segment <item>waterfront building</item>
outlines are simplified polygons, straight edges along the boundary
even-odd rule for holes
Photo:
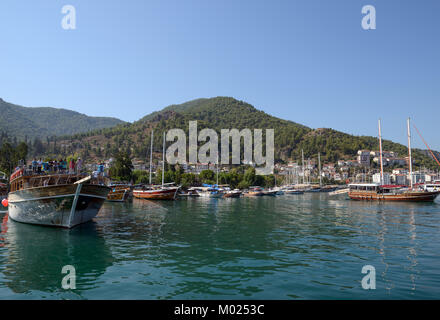
[[[390,173],[384,172],[383,175],[383,180],[382,184],[386,185],[390,185],[391,183]],[[373,183],[381,184],[381,177],[381,173],[374,173],[372,177]]]
[[[359,150],[357,154],[357,161],[360,165],[365,166],[370,166],[370,151],[368,150]]]
[[[408,169],[400,168],[395,168],[397,169],[393,169],[392,172],[394,174],[402,174],[407,175],[408,173]]]
[[[410,184],[408,182],[407,175],[405,174],[393,174],[395,173],[391,174],[391,180],[393,184],[398,185],[406,185]]]

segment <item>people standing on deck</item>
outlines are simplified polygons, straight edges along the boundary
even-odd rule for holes
[[[104,164],[102,163],[100,163],[98,167],[98,172],[100,176],[103,176],[104,174]]]
[[[42,171],[44,172],[48,172],[49,170],[49,163],[45,161],[46,162],[42,162]]]
[[[32,172],[35,173],[36,173],[37,169],[37,162],[35,158],[34,158],[31,164],[32,166]]]
[[[75,173],[75,162],[74,158],[71,158],[70,162],[69,163],[69,173],[71,174]]]
[[[37,163],[37,173],[41,173],[41,168],[42,170],[41,166],[42,168],[42,163],[43,163],[41,158],[40,158]]]
[[[81,173],[82,166],[82,162],[81,158],[78,158],[77,164],[76,165],[76,169],[78,174]]]
[[[67,171],[67,163],[66,159],[62,159],[61,164],[63,172],[66,173]]]

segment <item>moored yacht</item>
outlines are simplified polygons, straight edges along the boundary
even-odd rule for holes
[[[421,188],[412,188],[396,186],[387,186],[374,183],[369,184],[364,183],[350,184],[348,194],[351,200],[370,200],[393,201],[409,201],[420,202],[433,201],[440,193],[440,191],[427,191]]]
[[[152,200],[174,200],[180,187],[172,186],[169,184],[165,185],[153,186],[155,185],[149,186],[144,186],[141,188],[133,190],[133,198]]]
[[[349,198],[355,200],[369,200],[392,201],[404,201],[419,202],[434,201],[436,197],[440,194],[440,190],[429,190],[425,188],[417,186],[414,186],[413,182],[412,167],[411,144],[410,123],[410,119],[408,119],[407,124],[408,137],[409,167],[410,186],[403,186],[384,185],[383,170],[382,143],[381,130],[381,124],[379,119],[379,131],[380,165],[381,183],[365,183],[351,184],[349,185],[348,194]]]
[[[93,219],[98,213],[110,190],[104,183],[100,177],[94,177],[81,174],[65,174],[59,173],[39,174],[27,169],[19,166],[11,176],[10,181],[10,191],[8,195],[8,206],[9,217],[13,220],[25,223],[70,228]]]

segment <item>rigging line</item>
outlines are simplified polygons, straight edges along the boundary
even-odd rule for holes
[[[440,162],[439,161],[430,148],[426,142],[417,128],[413,123],[413,125],[414,127],[422,140],[430,152],[432,156],[439,166],[440,166]]]

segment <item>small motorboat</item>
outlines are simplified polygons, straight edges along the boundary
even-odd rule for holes
[[[242,192],[238,189],[233,189],[235,190],[230,190],[225,192],[224,195],[225,198],[239,198],[242,194]]]

